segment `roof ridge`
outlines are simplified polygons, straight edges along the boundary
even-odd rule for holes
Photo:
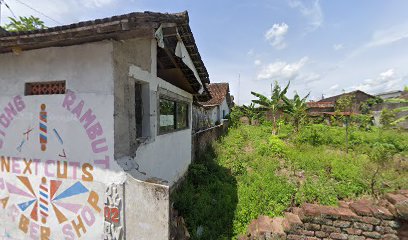
[[[6,33],[5,35],[0,34],[0,37],[9,36],[17,36],[49,32],[59,31],[87,26],[93,24],[100,24],[122,20],[131,18],[144,17],[149,17],[151,22],[161,22],[166,20],[170,20],[176,23],[180,23],[189,24],[189,17],[187,9],[186,11],[175,13],[164,13],[147,11],[141,12],[133,12],[125,14],[118,15],[114,15],[109,17],[101,18],[90,20],[81,21],[68,24],[54,26],[49,28],[43,29],[39,29],[27,31],[11,32],[6,31],[3,29]],[[1,28],[0,31],[1,34]]]
[[[106,40],[121,40],[139,37],[154,38],[154,33],[161,24],[169,23],[178,30],[182,40],[197,70],[202,83],[210,83],[209,75],[199,52],[193,34],[189,25],[189,15],[187,11],[176,13],[165,13],[144,11],[146,12],[135,12],[103,18],[73,23],[68,25],[56,26],[50,28],[21,32],[14,32],[0,31],[0,54],[14,51],[13,48],[18,47],[23,51],[51,47],[59,47],[75,45]]]

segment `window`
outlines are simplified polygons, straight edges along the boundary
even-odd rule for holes
[[[131,146],[135,146],[135,151],[141,143],[145,143],[150,141],[151,134],[150,113],[150,88],[149,83],[136,79],[132,78],[129,80],[134,82],[131,86],[131,91],[135,94],[131,94],[130,99],[134,103],[129,105],[134,109],[130,109],[131,113],[135,112],[129,116],[131,121],[130,126],[131,131],[130,135],[133,142],[131,142]]]
[[[143,137],[143,127],[142,129],[143,123],[143,110],[142,91],[142,84],[138,83],[135,83],[135,110],[136,130],[136,138],[140,138]]]
[[[174,101],[172,101],[164,99],[160,99],[160,133],[168,132],[174,130],[175,128],[175,107],[176,105]]]
[[[159,130],[160,134],[171,132],[188,128],[188,103],[179,101],[172,100],[164,98],[160,98],[159,110],[160,112],[160,126]]]
[[[179,102],[177,104],[176,102],[177,114],[176,120],[177,125],[177,129],[183,129],[188,127],[188,105],[187,103]]]
[[[48,95],[61,94],[65,94],[66,90],[66,85],[65,81],[53,81],[51,82],[36,82],[26,83],[25,86],[25,94],[26,96],[33,95]]]

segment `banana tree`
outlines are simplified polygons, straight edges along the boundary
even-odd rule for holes
[[[276,135],[277,131],[277,115],[280,110],[283,111],[283,110],[285,106],[284,102],[286,98],[286,94],[290,84],[290,81],[284,89],[281,89],[281,88],[276,80],[275,83],[274,88],[273,88],[271,97],[269,98],[259,93],[253,92],[250,93],[259,99],[253,100],[251,101],[255,104],[258,104],[261,110],[265,112],[269,111],[272,115],[272,119],[273,125],[272,134]]]
[[[294,127],[296,132],[298,132],[300,126],[304,120],[307,116],[307,105],[306,101],[310,94],[310,93],[305,96],[306,97],[301,98],[298,94],[297,92],[296,92],[293,99],[289,99],[285,98],[283,99],[286,105],[286,106],[283,110],[283,112],[287,113],[291,118]]]
[[[3,26],[3,27],[6,31],[13,32],[26,31],[30,31],[38,29],[46,29],[47,27],[45,26],[43,21],[38,18],[33,16],[25,17],[19,16],[21,17],[17,18],[9,17],[10,23]]]
[[[251,125],[252,125],[253,121],[258,119],[262,116],[263,112],[259,111],[259,109],[255,107],[255,105],[256,104],[252,103],[251,104],[247,106],[245,105],[242,106],[241,110],[244,114],[244,115],[248,117]]]

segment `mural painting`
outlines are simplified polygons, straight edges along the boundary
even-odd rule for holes
[[[112,183],[123,181],[124,175],[113,160],[113,119],[113,97],[100,96],[78,95],[68,90],[65,95],[36,96],[23,97],[18,95],[10,99],[0,96],[0,236],[4,239],[122,239],[123,226],[122,193],[120,186]]]
[[[118,190],[118,185],[114,184],[110,184],[106,189],[106,194],[104,212],[105,222],[104,226],[105,238],[110,240],[111,239],[120,239],[122,234],[123,228],[121,223],[123,222],[122,205],[122,200],[120,196],[121,195]]]

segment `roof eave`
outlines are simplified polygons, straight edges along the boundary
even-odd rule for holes
[[[203,85],[210,83],[208,73],[197,47],[193,34],[189,25],[189,16],[187,11],[173,14],[148,12],[140,13],[133,13],[107,18],[81,22],[73,24],[31,31],[19,32],[8,32],[0,28],[0,54],[11,52],[16,49],[25,51],[50,47],[59,47],[75,45],[106,40],[124,40],[134,38],[154,38],[155,31],[162,23],[171,23],[176,25],[182,40],[191,58]],[[209,95],[208,90],[204,87],[203,95]]]

